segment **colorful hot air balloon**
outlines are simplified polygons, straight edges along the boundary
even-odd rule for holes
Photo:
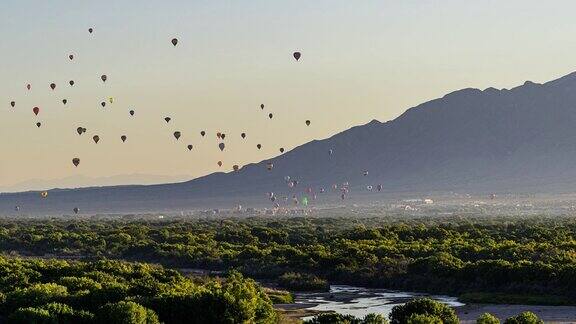
[[[176,139],[177,141],[181,136],[181,132],[179,131],[175,131],[173,134],[173,135]]]
[[[131,116],[134,116],[135,112],[134,110],[130,110],[129,113]]]
[[[11,101],[10,104],[12,108],[14,108],[16,103],[14,102],[16,101]]]
[[[193,144],[192,146],[191,144],[187,146],[187,147],[190,152],[193,148]]]
[[[122,135],[121,138],[122,142],[125,142],[127,140],[127,136],[126,135]]]
[[[167,122],[165,123],[169,123],[171,120],[171,118],[170,117],[166,117],[163,119]]]
[[[51,83],[50,86],[50,87],[53,91],[54,89],[55,91],[56,85],[55,83]]]
[[[293,57],[298,61],[300,59],[301,55],[301,53],[297,51],[293,53]]]
[[[107,78],[107,75],[101,75],[101,80],[104,82],[106,82]]]
[[[178,39],[177,38],[173,38],[171,41],[171,43],[174,45],[172,46],[176,46],[178,43]]]
[[[93,141],[97,144],[99,142],[100,138],[98,135],[94,135],[93,137]]]
[[[33,109],[33,113],[37,116],[39,114],[40,110],[38,107],[34,107]]]
[[[73,164],[76,168],[80,163],[80,159],[78,158],[73,158],[72,161]]]
[[[221,151],[223,151],[225,148],[225,144],[223,143],[219,143],[219,145],[218,146]]]
[[[257,144],[257,148],[260,150],[262,147],[262,145],[261,144]]]

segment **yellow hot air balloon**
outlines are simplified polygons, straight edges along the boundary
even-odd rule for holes
[[[114,101],[114,98],[112,97],[111,98],[110,96],[109,101],[111,105]]]

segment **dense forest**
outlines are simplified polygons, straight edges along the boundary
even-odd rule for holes
[[[319,218],[258,218],[201,219],[112,221],[108,220],[0,220],[0,250],[5,254],[94,260],[103,258],[155,263],[174,268],[225,270],[234,269],[247,276],[263,279],[275,279],[288,285],[314,289],[326,287],[324,280],[329,282],[428,292],[454,294],[482,301],[492,298],[521,298],[520,303],[531,295],[536,303],[574,304],[576,294],[576,221],[568,218],[535,217],[529,218],[500,217],[486,218],[399,218],[377,217],[371,218]]]

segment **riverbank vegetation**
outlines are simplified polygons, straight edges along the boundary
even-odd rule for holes
[[[499,297],[513,295],[528,298],[540,295],[555,296],[558,303],[565,304],[576,299],[576,220],[569,218],[532,217],[528,218],[501,217],[485,218],[390,218],[384,216],[369,218],[278,218],[180,219],[176,221],[152,221],[46,220],[0,220],[0,251],[19,255],[66,258],[81,258],[92,259],[105,258],[155,263],[174,268],[226,270],[235,269],[250,277],[278,280],[284,276],[290,286],[298,285],[301,277],[303,286],[308,284],[309,278],[344,284],[470,296],[495,296],[494,301],[508,302]],[[522,299],[514,298],[521,304]]]

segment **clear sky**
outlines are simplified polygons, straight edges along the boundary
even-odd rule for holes
[[[391,120],[410,107],[461,88],[512,87],[529,80],[542,82],[576,71],[576,4],[572,1],[381,1],[298,0],[200,1],[83,1],[1,0],[0,13],[0,187],[35,179],[54,179],[79,176],[98,177],[139,174],[195,177],[219,170],[215,162],[224,161],[222,170],[277,155],[279,147],[290,149],[311,140],[323,138],[372,119]],[[216,131],[225,132],[227,149],[222,153],[217,149]],[[102,110],[100,102],[114,96],[115,102]],[[291,57],[294,50],[303,52],[299,63]],[[76,127],[87,127],[87,135],[77,136]],[[171,133],[180,130],[183,138],[176,142]],[[90,139],[95,133],[102,138],[97,146]],[[174,36],[181,41],[175,49],[169,42]],[[37,118],[31,111],[35,105],[42,110]],[[78,169],[71,162],[74,157],[82,159]],[[109,75],[105,85],[99,80],[101,74]],[[173,117],[170,125],[163,122],[163,116]],[[203,129],[209,133],[203,140],[198,133]],[[48,89],[51,82],[58,84],[55,92]],[[247,132],[248,138],[242,142],[240,132]],[[128,115],[131,108],[137,112],[135,118]],[[77,82],[73,88],[68,85],[69,79]],[[313,121],[309,128],[304,125],[306,119]],[[264,112],[258,107],[262,102],[267,106]],[[267,119],[268,112],[274,113],[274,120]],[[32,84],[32,91],[26,91],[26,83]],[[123,145],[119,136],[129,136]],[[9,107],[12,100],[16,101],[16,109]],[[264,148],[258,152],[256,144],[261,143]],[[39,130],[35,125],[37,120],[43,124]],[[193,143],[192,153],[185,147]],[[68,98],[66,107],[60,102]]]

